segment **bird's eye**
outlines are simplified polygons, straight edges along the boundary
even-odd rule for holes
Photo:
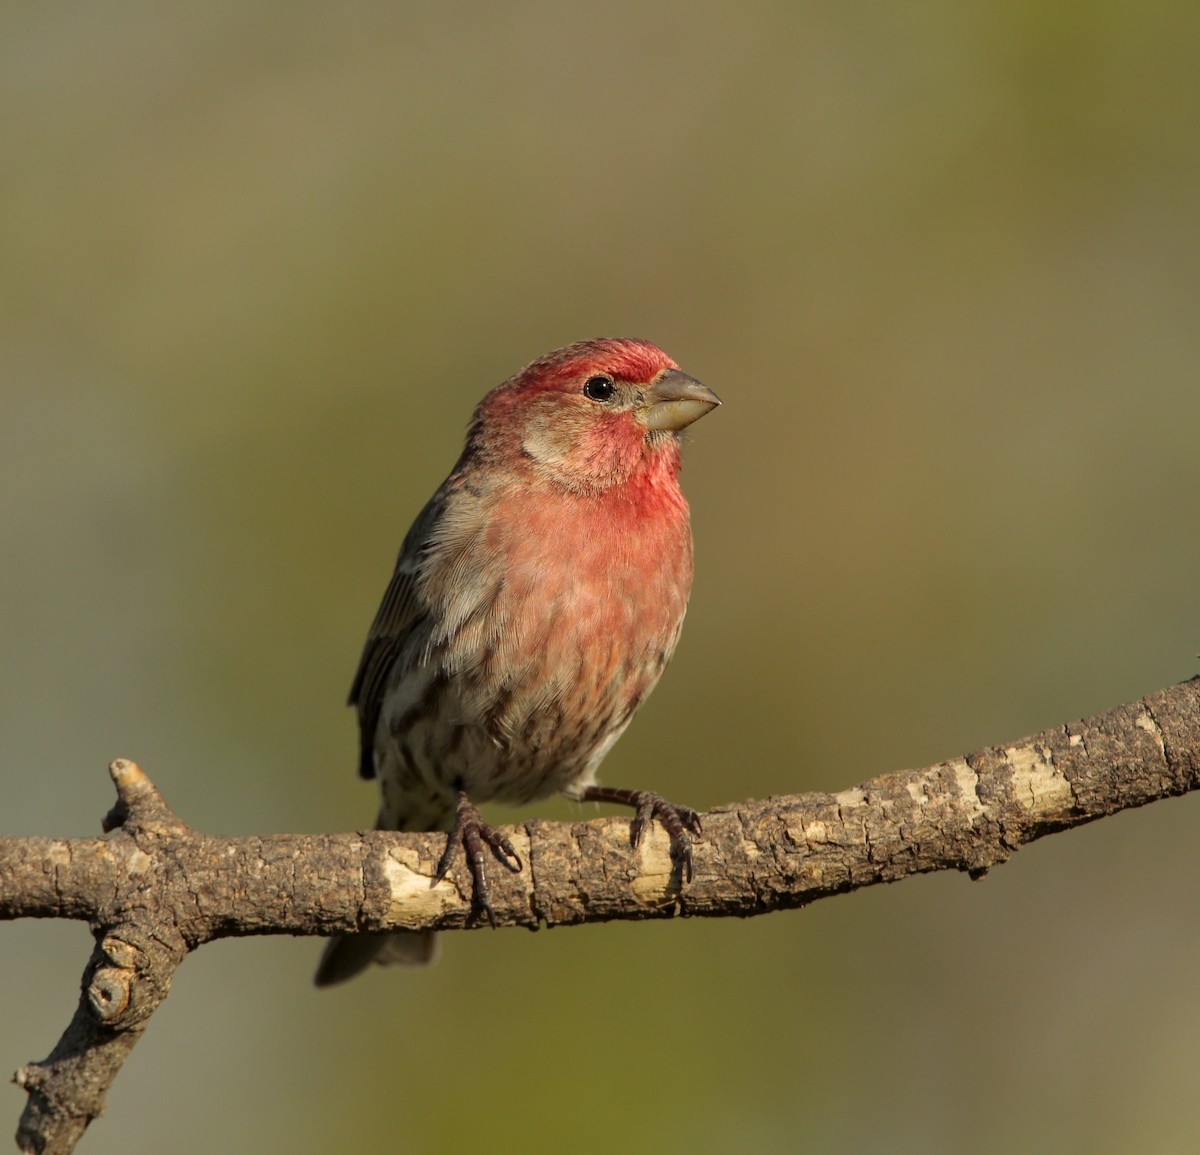
[[[615,391],[613,379],[606,375],[597,375],[589,378],[585,383],[583,390],[584,395],[593,401],[604,402],[612,398]]]

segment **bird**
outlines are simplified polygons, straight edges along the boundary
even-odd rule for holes
[[[700,815],[653,792],[599,786],[596,769],[660,678],[676,647],[693,579],[693,546],[688,505],[679,483],[682,432],[722,402],[649,340],[600,337],[576,342],[542,355],[485,395],[473,413],[460,459],[409,528],[383,599],[369,630],[349,698],[358,718],[361,777],[378,780],[381,798],[377,829],[447,832],[447,844],[433,878],[436,885],[463,851],[474,881],[473,902],[496,925],[485,863],[487,849],[511,871],[523,866],[509,839],[485,822],[475,804],[492,801],[523,805],[561,792],[571,799],[632,805],[631,843],[657,818],[670,836],[672,857],[686,881],[692,874],[691,834],[702,835]],[[354,932],[328,940],[315,975],[318,987],[343,982],[375,962],[425,963],[435,956],[431,931]]]

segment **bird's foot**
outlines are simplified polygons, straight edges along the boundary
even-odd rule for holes
[[[522,871],[522,862],[510,840],[483,820],[479,811],[470,801],[466,793],[460,789],[453,827],[448,836],[446,847],[438,863],[432,885],[444,880],[460,849],[464,849],[473,881],[473,896],[476,903],[485,911],[492,926],[497,926],[487,877],[485,845],[491,847],[494,856],[514,873]]]
[[[691,882],[693,875],[693,860],[691,834],[702,835],[700,815],[693,809],[671,803],[655,792],[595,786],[585,788],[582,801],[610,802],[634,807],[636,812],[630,828],[631,845],[637,848],[647,824],[658,818],[669,836],[671,858],[680,868],[684,881]]]

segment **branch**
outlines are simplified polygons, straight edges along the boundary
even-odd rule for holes
[[[979,877],[1028,841],[1194,788],[1200,783],[1200,678],[1091,718],[923,769],[884,775],[837,794],[803,794],[721,807],[704,816],[704,834],[695,845],[695,879],[684,886],[657,824],[631,849],[628,818],[606,818],[572,824],[532,821],[505,830],[527,865],[521,873],[491,872],[496,924],[535,928],[604,920],[760,914],[918,873],[953,868]],[[110,768],[119,801],[103,822],[109,838],[0,838],[0,918],[55,917],[88,921],[98,942],[84,974],[82,997],[71,1023],[48,1059],[21,1067],[14,1080],[30,1093],[17,1136],[20,1150],[51,1155],[69,1151],[103,1107],[106,1090],[169,988],[173,973],[188,951],[216,938],[264,934],[319,935],[358,930],[457,929],[480,926],[465,867],[431,886],[446,835],[374,831],[351,834],[214,837],[186,827],[135,763],[117,760]]]

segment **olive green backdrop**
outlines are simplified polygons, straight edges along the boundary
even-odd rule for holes
[[[358,781],[346,689],[404,529],[456,457],[468,412],[484,391],[541,351],[583,336],[629,334],[655,339],[727,402],[691,435],[684,480],[694,511],[698,575],[684,639],[664,683],[605,765],[604,778],[702,806],[805,789],[834,789],[1093,713],[1197,672],[1200,562],[1200,9],[1193,4],[901,3],[312,4],[70,5],[8,0],[0,15],[0,831],[92,835],[113,797],[103,767],[115,755],[138,758],[189,822],[214,832],[355,829],[374,816],[373,786]],[[1183,799],[1043,841],[977,885],[956,874],[914,880],[758,920],[451,935],[434,970],[374,973],[342,990],[313,991],[314,940],[264,939],[214,944],[187,961],[82,1149],[89,1152],[448,1151],[1184,1152],[1199,1148],[1200,799]],[[69,1017],[90,942],[79,924],[0,924],[0,1069],[46,1054]],[[0,1129],[11,1134],[23,1097],[0,1086]],[[538,809],[547,818],[581,813],[558,800]]]

